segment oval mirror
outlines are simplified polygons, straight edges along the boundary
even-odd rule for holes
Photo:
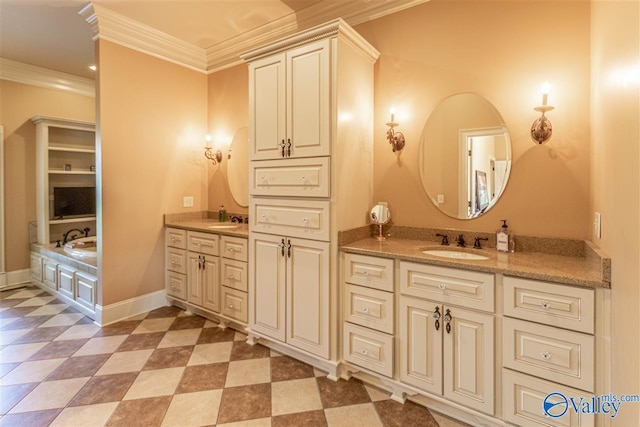
[[[381,205],[383,204],[378,204],[372,208],[370,214],[372,221],[372,223],[376,224],[381,225],[387,224],[390,220],[390,212],[387,206]]]
[[[249,204],[249,188],[248,184],[249,174],[248,170],[249,160],[248,150],[249,146],[248,135],[248,127],[243,127],[238,130],[235,135],[230,146],[229,153],[229,157],[227,163],[227,179],[230,191],[237,204],[246,208]]]
[[[421,179],[425,191],[435,206],[448,216],[460,219],[470,219],[478,217],[489,210],[498,201],[506,186],[511,169],[511,145],[508,130],[500,114],[492,104],[481,96],[470,93],[464,93],[451,96],[443,100],[435,109],[427,120],[421,137],[418,160]]]

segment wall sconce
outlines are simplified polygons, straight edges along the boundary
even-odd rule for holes
[[[398,126],[398,123],[395,122],[395,108],[392,106],[390,110],[391,120],[386,125],[390,128],[387,132],[387,138],[389,142],[392,146],[392,151],[395,152],[399,151],[403,149],[405,145],[405,137],[403,133],[394,131],[394,127]]]
[[[541,116],[532,123],[531,130],[531,138],[538,144],[544,144],[552,137],[552,124],[549,119],[545,116],[545,112],[553,110],[554,106],[547,105],[547,101],[549,90],[549,85],[547,81],[542,87],[543,100],[542,105],[534,108],[534,110],[540,112]]]
[[[215,165],[219,163],[221,163],[222,158],[222,154],[221,150],[217,150],[216,153],[212,152],[212,148],[210,145],[211,140],[211,136],[210,135],[206,135],[205,139],[206,141],[205,152],[204,154],[206,158],[212,161],[213,165]]]

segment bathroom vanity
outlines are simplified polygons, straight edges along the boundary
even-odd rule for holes
[[[603,394],[607,374],[604,356],[609,335],[606,322],[610,289],[610,260],[587,241],[581,254],[498,253],[493,249],[461,249],[423,240],[393,239],[382,241],[369,238],[342,245],[340,258],[342,277],[342,378],[354,376],[392,392],[395,400],[411,399],[474,425],[568,425],[599,425],[603,421],[573,413],[556,420],[543,413],[543,401],[549,393],[558,392],[577,398]],[[457,255],[466,253],[487,259],[469,260]]]
[[[245,224],[222,223],[209,219],[189,219],[187,220],[165,220],[165,285],[167,297],[172,304],[219,322],[221,327],[232,326],[240,331],[246,329],[248,318],[248,286],[247,273],[248,251],[247,241],[248,231]]]

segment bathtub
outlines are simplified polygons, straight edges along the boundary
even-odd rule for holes
[[[94,236],[87,237],[78,239],[68,242],[64,246],[64,252],[73,257],[80,258],[93,258],[97,257],[97,238],[98,237]]]

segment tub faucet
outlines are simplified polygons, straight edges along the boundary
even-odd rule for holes
[[[91,228],[87,227],[82,230],[78,229],[73,229],[66,231],[68,232],[63,233],[63,236],[62,245],[66,244],[68,242],[77,238],[77,236],[74,232],[84,233],[84,237],[88,237],[88,232],[89,234]]]

